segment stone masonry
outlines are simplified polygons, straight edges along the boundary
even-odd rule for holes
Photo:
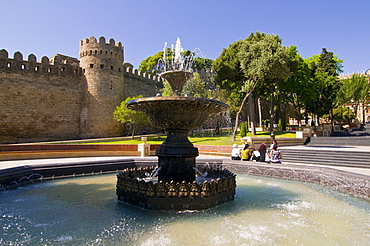
[[[80,41],[80,62],[78,59],[58,54],[50,58],[44,56],[40,61],[36,61],[36,57],[31,53],[25,61],[21,52],[16,52],[11,60],[6,49],[0,50],[0,143],[10,143],[103,137],[113,137],[122,135],[122,124],[113,119],[113,111],[125,98],[139,95],[150,96],[155,96],[163,86],[160,78],[151,76],[133,69],[131,64],[124,64],[123,45],[111,38],[107,44],[103,36],[97,40],[94,36]]]

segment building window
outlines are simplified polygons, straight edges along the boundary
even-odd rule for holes
[[[100,64],[100,68],[103,69],[104,68],[104,64]]]
[[[21,64],[21,69],[24,70],[25,68],[25,64]]]
[[[52,68],[48,68],[48,72],[51,73],[52,72]]]
[[[35,66],[34,69],[35,71],[39,71],[39,67],[37,66]]]
[[[90,68],[93,68],[94,66],[94,64],[90,64]]]
[[[113,66],[110,66],[110,70],[114,70]]]
[[[64,72],[66,68],[65,67],[61,67],[61,71]]]
[[[11,63],[9,62],[7,62],[7,67],[10,68],[11,67]]]
[[[74,69],[74,73],[77,74],[78,72],[78,70],[76,69]]]

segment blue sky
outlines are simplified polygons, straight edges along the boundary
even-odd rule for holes
[[[163,49],[164,42],[174,44],[177,37],[181,38],[183,48],[191,50],[199,48],[203,57],[216,59],[224,49],[237,40],[244,39],[251,33],[256,31],[279,35],[286,46],[295,45],[304,59],[318,53],[325,47],[344,60],[344,73],[361,72],[370,68],[370,1],[366,0],[233,0],[226,1],[216,0],[99,0],[39,0],[35,1],[27,0],[0,0],[1,13],[0,18],[1,27],[0,42],[0,49],[6,49],[9,53],[9,57],[13,57],[14,52],[21,51],[25,59],[30,53],[35,54],[39,61],[43,55],[50,57],[58,53],[78,58],[79,54],[79,41],[86,37],[94,36],[98,38],[103,35],[108,41],[111,37],[125,46],[125,62],[130,62],[137,68],[142,60]]]

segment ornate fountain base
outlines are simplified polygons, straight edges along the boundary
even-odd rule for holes
[[[214,169],[198,167],[200,173],[208,173],[207,177],[203,177],[205,181],[201,183],[195,182],[197,181],[176,183],[172,181],[164,183],[162,181],[155,183],[151,180],[146,180],[147,174],[154,171],[154,167],[141,169],[126,169],[120,172],[117,176],[117,190],[118,200],[137,206],[150,210],[200,210],[209,208],[234,200],[236,185],[236,175],[225,169]],[[212,179],[213,176],[218,179]]]

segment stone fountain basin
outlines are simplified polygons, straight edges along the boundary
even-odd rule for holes
[[[175,97],[151,97],[136,99],[131,101],[126,104],[127,109],[144,112],[153,126],[163,129],[180,129],[187,130],[200,128],[207,119],[209,115],[226,111],[228,109],[228,105],[222,102],[216,100],[203,98],[173,96]]]

